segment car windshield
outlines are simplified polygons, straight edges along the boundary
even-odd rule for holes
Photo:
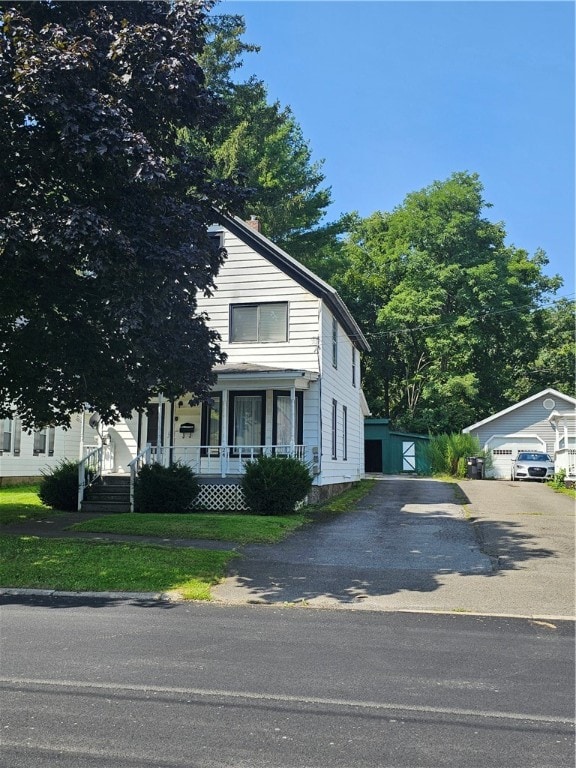
[[[540,462],[544,462],[551,461],[550,457],[546,454],[542,453],[529,453],[519,453],[517,457],[517,461]]]

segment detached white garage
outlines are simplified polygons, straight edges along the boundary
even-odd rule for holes
[[[464,429],[463,433],[468,433],[478,437],[482,448],[492,454],[492,469],[487,472],[487,476],[499,479],[511,479],[511,464],[519,451],[534,450],[547,453],[556,461],[559,453],[576,452],[576,436],[574,426],[574,414],[576,410],[576,399],[550,388],[545,390]],[[566,424],[572,424],[571,430]],[[560,422],[564,426],[560,430]]]

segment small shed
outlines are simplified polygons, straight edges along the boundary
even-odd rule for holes
[[[548,453],[555,461],[557,468],[563,467],[571,474],[570,470],[573,464],[576,451],[575,421],[576,399],[551,388],[548,388],[464,429],[463,432],[477,436],[483,449],[491,453],[492,466],[487,475],[497,479],[511,479],[511,464],[520,450],[534,450]]]
[[[382,419],[366,418],[364,424],[365,446],[365,471],[386,474],[400,474],[404,473],[429,474],[429,466],[426,454],[426,448],[430,437],[426,435],[416,434],[394,430],[389,419]]]

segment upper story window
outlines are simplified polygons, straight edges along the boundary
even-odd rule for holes
[[[332,363],[334,368],[338,368],[338,325],[337,321],[334,316],[332,319]]]
[[[243,343],[287,342],[288,338],[288,305],[285,301],[281,303],[239,304],[230,306],[230,342]]]
[[[352,386],[356,388],[357,375],[356,348],[352,345]]]

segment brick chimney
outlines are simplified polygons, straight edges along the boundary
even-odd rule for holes
[[[261,224],[257,217],[253,215],[251,215],[249,220],[245,222],[247,226],[254,230],[258,232],[261,232]]]

